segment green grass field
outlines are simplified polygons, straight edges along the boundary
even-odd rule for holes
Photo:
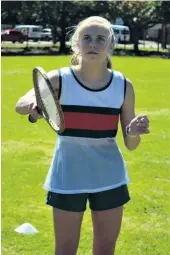
[[[2,57],[2,64],[2,185],[2,255],[53,255],[54,244],[51,208],[45,205],[46,193],[42,188],[52,157],[56,139],[55,134],[49,126],[42,120],[33,125],[27,121],[27,117],[20,116],[15,113],[15,105],[19,97],[32,87],[32,80],[31,73],[33,68],[38,65],[44,67],[46,71],[69,65],[70,57]],[[141,144],[137,150],[131,152],[126,149],[123,142],[120,130],[118,134],[118,141],[127,165],[131,182],[129,186],[131,200],[125,207],[122,230],[117,243],[116,255],[170,255],[170,140],[170,61],[165,59],[147,58],[113,57],[113,68],[122,71],[133,83],[136,94],[136,114],[146,113],[150,120],[150,134],[143,136]],[[92,226],[89,208],[84,217],[78,255],[92,255],[91,249],[92,245]],[[33,224],[40,232],[35,235],[23,235],[16,233],[13,229],[26,222]]]

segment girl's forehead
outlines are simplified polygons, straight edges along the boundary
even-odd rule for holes
[[[101,25],[96,24],[92,24],[90,25],[89,25],[85,27],[80,30],[80,36],[87,35],[85,34],[90,35],[99,35],[108,36],[109,32],[109,29],[108,28]]]

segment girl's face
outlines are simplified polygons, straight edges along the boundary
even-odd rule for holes
[[[104,61],[106,62],[106,59],[108,55],[109,51],[109,50],[111,47],[111,41],[109,38],[109,34],[110,34],[108,29],[104,27],[97,25],[91,25],[87,27],[86,27],[80,31],[79,35],[78,46],[79,50],[83,60],[86,61],[90,61],[95,60],[99,62]]]

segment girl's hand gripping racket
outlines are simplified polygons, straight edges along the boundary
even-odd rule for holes
[[[64,123],[64,117],[62,109],[57,96],[46,73],[43,68],[39,67],[37,67],[33,69],[33,81],[35,92],[36,99],[37,103],[37,109],[38,113],[42,115],[50,126],[51,126],[54,131],[59,132],[63,132],[65,128]],[[30,122],[34,123],[36,121],[30,114],[28,118]]]

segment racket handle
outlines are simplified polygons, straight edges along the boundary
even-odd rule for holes
[[[29,122],[34,123],[38,122],[37,121],[37,120],[33,118],[31,114],[29,114],[28,118]],[[40,114],[41,114],[41,110],[37,107],[36,108],[37,112]]]
[[[29,122],[34,123],[38,121],[34,119],[30,113],[28,117]]]

